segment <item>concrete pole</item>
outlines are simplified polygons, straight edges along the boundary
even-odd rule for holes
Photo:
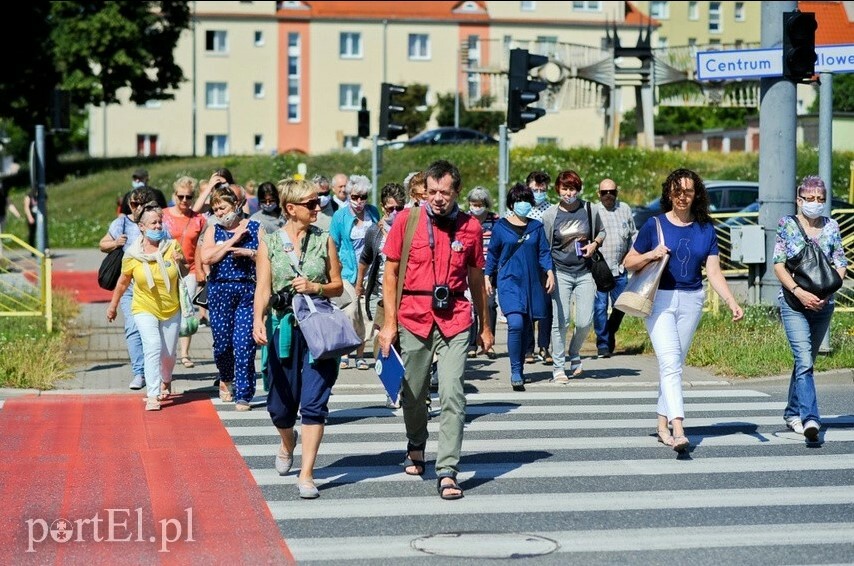
[[[44,125],[37,125],[35,131],[35,157],[37,201],[36,224],[36,248],[44,254],[46,248],[47,236],[46,213],[46,182],[45,159],[45,129]]]
[[[498,204],[499,216],[503,218],[505,211],[506,189],[509,174],[508,155],[508,136],[506,123],[499,126],[499,162],[498,199]]]
[[[823,180],[827,189],[827,198],[824,212],[824,216],[830,216],[832,195],[832,120],[833,116],[832,105],[832,85],[833,73],[823,72],[820,76],[819,139],[819,175]],[[830,327],[828,327],[819,349],[823,353],[831,353],[830,338]]]
[[[763,226],[765,234],[766,261],[760,281],[760,303],[767,305],[776,305],[776,298],[781,286],[773,271],[773,250],[777,225],[781,217],[795,213],[796,137],[796,86],[780,76],[760,79],[760,109],[759,198],[760,202],[759,225]],[[781,46],[783,30],[783,12],[797,10],[797,1],[783,1],[779,2],[763,1],[761,7],[761,48],[775,48]]]
[[[378,134],[373,134],[372,139],[372,194],[371,198],[373,206],[378,206],[378,189],[377,189],[379,178],[380,164],[379,166],[380,154],[379,138]]]

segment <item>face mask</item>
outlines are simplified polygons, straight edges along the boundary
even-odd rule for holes
[[[365,207],[365,200],[350,200],[350,206],[353,212],[357,214],[361,213]]]
[[[419,200],[419,205],[420,207],[424,207],[428,206],[428,202],[426,199],[423,199]]]
[[[325,195],[319,195],[318,197],[320,201],[320,204],[321,208],[325,208],[329,203],[331,199],[331,195],[327,194]]]
[[[275,213],[279,208],[278,204],[274,203],[269,203],[271,204],[262,204],[261,203],[260,208],[263,212],[268,214]]]
[[[143,181],[133,180],[132,183],[132,187],[133,189],[137,189],[145,187],[145,183]]]
[[[532,205],[528,202],[524,201],[519,201],[521,202],[516,202],[513,206],[513,211],[516,216],[520,218],[526,218],[532,209]]]
[[[385,219],[386,224],[390,227],[392,224],[398,213],[398,212],[399,211],[395,210],[394,211],[388,214],[387,215]]]
[[[801,208],[803,214],[808,218],[813,219],[817,218],[821,216],[824,210],[825,206],[823,203],[813,202],[804,202]]]
[[[547,196],[546,192],[541,192],[537,191],[539,192],[534,192],[534,197],[536,205],[540,205],[546,201]]]
[[[233,211],[223,216],[220,220],[220,224],[225,227],[233,225],[238,218],[237,212]]]
[[[482,215],[485,211],[486,209],[487,208],[483,207],[470,206],[469,210],[471,214],[478,216]]]
[[[560,198],[565,203],[569,205],[570,205],[576,202],[578,197],[576,196],[578,195],[569,196],[571,195],[567,195]]]
[[[155,242],[158,242],[165,238],[166,234],[164,230],[161,229],[157,230],[151,229],[146,229],[145,234],[147,238]]]

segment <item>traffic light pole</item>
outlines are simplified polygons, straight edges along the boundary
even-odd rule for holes
[[[499,155],[498,202],[499,216],[503,218],[505,213],[506,189],[509,177],[508,131],[506,123],[499,125]]]
[[[46,209],[46,200],[47,196],[46,191],[45,150],[45,129],[44,125],[37,125],[35,131],[35,157],[34,162],[35,166],[35,179],[37,203],[36,222],[36,246],[39,251],[44,253],[46,248],[47,238]]]
[[[372,195],[371,197],[373,206],[378,206],[378,184],[380,168],[379,164],[381,155],[381,148],[379,145],[379,138],[378,134],[375,134],[371,137],[372,141]]]
[[[827,196],[824,213],[825,216],[830,216],[832,196],[832,120],[833,116],[832,107],[832,95],[833,73],[823,72],[820,76],[819,119],[819,175],[825,183]],[[827,329],[819,348],[820,353],[831,353],[830,338],[830,325]]]

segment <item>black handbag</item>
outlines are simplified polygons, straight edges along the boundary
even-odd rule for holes
[[[814,243],[812,239],[808,237],[797,218],[793,216],[791,218],[800,230],[805,242],[805,247],[794,256],[786,260],[785,266],[797,285],[815,295],[820,299],[827,298],[841,287],[843,283],[842,279],[818,245]],[[800,300],[789,290],[783,287],[784,298],[789,306],[794,310],[801,312],[806,310]]]
[[[119,278],[121,274],[121,269],[124,252],[121,246],[109,252],[103,260],[98,271],[98,284],[103,289],[111,291],[115,289]]]
[[[598,291],[603,292],[608,292],[612,290],[616,287],[616,282],[611,270],[598,248],[589,259],[589,266]],[[587,206],[588,217],[590,229],[590,240],[593,241],[593,228],[592,213],[590,204],[588,201]]]
[[[195,295],[192,299],[192,304],[202,308],[207,308],[208,299],[207,294],[207,289],[206,285],[200,285]]]

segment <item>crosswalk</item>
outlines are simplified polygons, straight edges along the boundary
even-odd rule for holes
[[[310,502],[298,499],[295,472],[282,478],[272,469],[279,438],[262,406],[250,412],[237,412],[227,405],[218,405],[219,415],[260,487],[287,543],[299,563],[357,561],[376,564],[415,559],[460,563],[470,560],[537,557],[545,563],[722,563],[847,562],[854,553],[854,416],[825,415],[821,445],[810,445],[782,424],[783,403],[762,392],[735,388],[701,389],[685,391],[686,426],[693,449],[680,455],[658,443],[654,434],[656,391],[648,389],[556,389],[469,394],[461,473],[458,478],[467,496],[455,503],[439,500],[433,468],[439,419],[431,420],[425,478],[404,475],[402,465],[405,437],[401,412],[384,408],[384,394],[335,394],[315,473],[321,497]],[[692,552],[679,558],[661,553],[674,550]]]

